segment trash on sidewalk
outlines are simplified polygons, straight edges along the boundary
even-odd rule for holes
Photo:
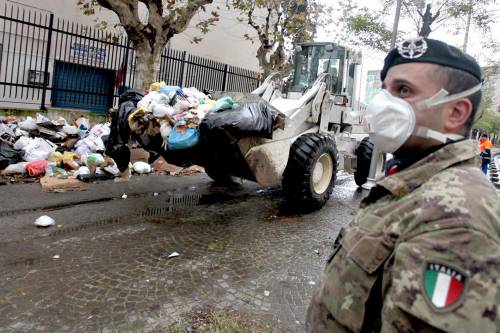
[[[37,177],[45,175],[48,162],[47,160],[40,160],[36,161],[30,162],[26,165],[26,168],[27,172],[30,177]]]
[[[74,177],[78,177],[80,175],[86,175],[90,174],[90,172],[89,168],[85,166],[81,166],[73,175]]]
[[[125,194],[123,194],[121,198],[123,199],[127,199],[128,196]]]
[[[161,174],[172,175],[178,175],[184,169],[181,167],[179,167],[168,163],[161,157],[155,161],[152,166],[153,171]]]
[[[1,173],[6,175],[21,174],[26,174],[26,165],[29,163],[27,162],[18,162],[20,163],[12,164],[8,165]]]
[[[225,97],[218,99],[213,105],[211,109],[212,112],[217,112],[225,110],[230,109],[234,106],[234,102],[232,98],[230,97]]]
[[[46,227],[51,226],[55,224],[55,220],[52,218],[46,215],[41,216],[35,220],[34,224],[39,227]]]
[[[2,170],[6,168],[11,164],[15,164],[21,161],[21,152],[17,150],[12,146],[6,142],[2,141],[0,141],[0,170]]]
[[[71,178],[59,179],[61,178],[49,177],[45,176],[40,179],[40,183],[43,191],[46,192],[53,192],[60,193],[70,191],[85,191],[86,189],[83,183],[77,179]]]
[[[78,180],[88,183],[97,181],[108,180],[114,179],[114,176],[104,173],[100,174],[96,173],[92,173],[88,174],[79,174],[77,177]]]
[[[134,162],[132,169],[133,167],[134,172],[138,173],[139,174],[146,174],[151,173],[151,166],[147,163],[138,161],[140,162]]]
[[[169,260],[171,258],[178,257],[180,254],[178,252],[174,252],[172,253],[168,256]]]
[[[198,128],[188,128],[185,121],[179,121],[173,129],[168,137],[168,149],[173,150],[186,149],[194,146],[199,143],[200,133]]]
[[[197,165],[192,165],[192,166],[182,169],[182,171],[180,173],[183,175],[190,175],[198,173],[204,173],[205,171],[206,170],[202,167]]]
[[[82,116],[67,121],[63,118],[51,119],[42,113],[22,119],[14,117],[4,118],[0,126],[0,137],[2,144],[0,151],[0,170],[9,167],[8,172],[23,175],[19,162],[29,162],[25,167],[29,177],[53,176],[60,178],[77,179],[87,182],[109,179],[128,180],[132,171],[139,174],[154,172],[172,175],[189,175],[205,170],[197,165],[203,165],[206,157],[203,153],[211,148],[224,150],[226,146],[219,144],[225,135],[231,137],[233,143],[244,137],[270,138],[274,129],[280,127],[280,114],[262,99],[253,95],[244,99],[234,99],[228,95],[215,100],[206,92],[202,92],[194,87],[169,86],[164,82],[154,82],[148,94],[132,89],[119,96],[119,110],[111,110],[111,122],[91,123],[89,118]],[[132,154],[128,144],[132,138],[146,151],[146,157],[129,170]],[[166,164],[165,159],[175,164]],[[218,132],[211,136],[211,131]]]

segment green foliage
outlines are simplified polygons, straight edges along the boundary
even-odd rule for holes
[[[207,313],[201,313],[194,318],[182,319],[168,327],[165,333],[185,333],[189,326],[193,332],[204,333],[239,333],[243,332],[262,333],[269,333],[274,332],[270,324],[252,316],[252,317],[233,311],[228,311],[221,310],[217,311],[210,311]]]
[[[483,89],[483,96],[481,105],[476,116],[476,119],[472,128],[480,130],[482,133],[492,134],[500,132],[500,114],[497,110],[498,105],[494,105],[493,98],[496,89],[495,85],[489,82],[500,76],[500,67],[496,66],[490,66],[492,67],[483,68],[483,73],[485,81],[485,85]]]
[[[256,56],[261,66],[266,74],[273,70],[286,70],[293,50],[299,43],[312,40],[317,32],[318,27],[331,23],[327,6],[317,0],[259,0],[255,1],[245,0],[233,0],[228,2],[228,8],[237,10],[240,14],[238,21],[247,23],[254,29],[252,34],[247,33],[242,37],[248,40],[259,43],[259,50]]]
[[[114,11],[118,16],[120,20],[120,24],[115,24],[116,27],[121,25],[127,32],[132,41],[135,37],[136,41],[145,37],[164,36],[167,40],[177,33],[184,31],[194,14],[199,10],[206,12],[205,5],[213,2],[213,0],[200,1],[198,0],[188,0],[188,1],[176,0],[78,0],[77,3],[84,15],[90,16],[95,14],[97,9],[101,7]],[[214,10],[206,17],[199,21],[196,25],[202,35],[209,32],[210,27],[215,25],[221,19],[218,11]],[[139,3],[143,3],[146,7],[148,11],[147,22],[143,25],[138,16],[138,11]],[[96,20],[95,28],[103,30],[108,29],[108,22],[101,20]],[[196,35],[191,42],[198,43],[203,39]],[[156,33],[150,34],[151,30]]]
[[[493,103],[485,101],[478,112],[478,117],[473,126],[474,129],[478,129],[487,134],[492,134],[500,132],[500,116],[494,109]]]
[[[357,36],[353,41],[355,45],[362,46],[368,46],[374,49],[386,52],[389,50],[390,41],[392,37],[392,32],[379,17],[381,17],[379,13],[375,14],[363,8],[360,13],[354,16],[349,16],[344,19],[350,36]]]
[[[491,33],[490,27],[497,19],[497,12],[489,10],[489,6],[497,0],[435,0],[431,1],[419,0],[402,0],[401,16],[407,19],[412,23],[413,31],[407,31],[412,37],[416,34],[425,36],[442,27],[453,27],[464,34],[467,15],[471,13],[472,24],[479,28],[486,33]],[[343,0],[343,6],[349,8],[344,13],[342,20],[343,40],[351,40],[357,45],[368,46],[376,50],[387,51],[393,29],[383,22],[392,22],[392,18],[388,14],[393,15],[397,0],[379,0],[384,9],[378,12],[366,7],[360,7],[357,0]],[[399,31],[397,36],[402,38],[407,37],[405,32]]]

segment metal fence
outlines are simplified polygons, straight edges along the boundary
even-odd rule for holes
[[[48,104],[53,107],[85,109],[104,113],[111,107],[117,105],[119,94],[129,87],[133,87],[135,74],[135,52],[132,44],[124,34],[111,36],[102,31],[54,17],[52,13],[44,13],[34,10],[7,4],[0,11],[0,102],[5,107],[39,107],[45,110]],[[162,51],[160,67],[157,79],[171,85],[194,86],[200,89],[249,92],[259,85],[259,73],[190,54],[182,51],[167,48]]]

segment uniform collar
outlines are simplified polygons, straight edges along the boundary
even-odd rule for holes
[[[479,149],[476,141],[470,140],[462,140],[445,145],[440,149],[432,153],[421,159],[409,167],[393,175],[383,178],[376,183],[397,197],[403,196],[411,192],[427,181],[433,176],[441,171],[459,163],[467,162],[472,165],[475,165],[479,154]]]

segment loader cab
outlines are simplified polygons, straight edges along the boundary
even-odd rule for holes
[[[294,58],[294,68],[289,81],[287,97],[295,99],[300,97],[306,91],[310,88],[320,74],[327,73],[331,76],[328,84],[328,89],[332,96],[345,97],[346,103],[349,103],[353,94],[355,77],[356,55],[346,48],[333,43],[327,42],[322,43],[318,42],[312,42],[310,43],[302,43],[296,48]]]

